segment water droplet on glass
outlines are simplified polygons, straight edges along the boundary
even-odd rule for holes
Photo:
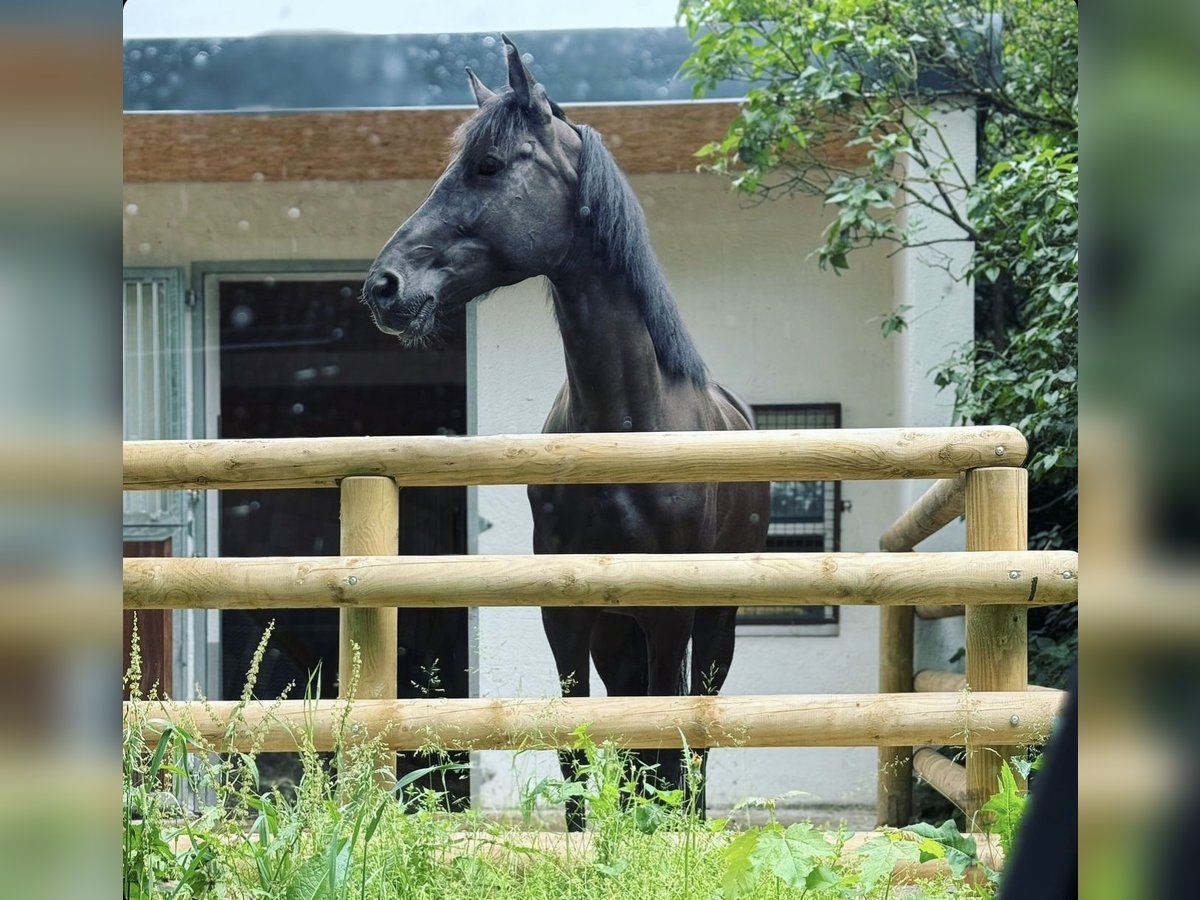
[[[627,430],[633,428],[633,423],[631,417],[627,416],[623,418],[622,427]]]
[[[261,172],[256,172],[251,176],[251,180],[255,182],[263,182],[266,176]]]
[[[348,286],[343,286],[339,292],[341,297],[345,299],[349,299],[352,295],[352,289]]]
[[[155,57],[158,52],[158,48],[155,46],[148,46],[145,51],[147,57]]]
[[[656,90],[656,94],[658,98],[666,98],[669,93],[667,86],[659,86]]]
[[[197,67],[205,67],[209,61],[209,56],[208,52],[204,50],[199,50],[193,58],[193,65]]]
[[[292,220],[296,220],[300,218],[301,212],[298,207],[292,207],[287,210],[287,214],[288,218]]]
[[[250,223],[244,219],[238,221],[237,226],[238,230],[244,232],[248,231],[250,227]]]
[[[291,410],[292,414],[299,415],[303,413],[305,408],[303,403],[297,402],[292,405]]]
[[[446,33],[441,33],[443,34],[439,34],[436,40],[438,44],[444,46],[450,43],[450,35]]]
[[[133,49],[129,55],[129,59],[134,62],[139,61],[142,57],[142,52],[137,49]]]
[[[125,208],[126,214],[130,216],[137,216],[139,208],[136,203],[129,203]]]
[[[331,336],[335,339],[341,339],[344,335],[344,331],[341,327],[336,327],[331,331]]]
[[[152,248],[150,242],[143,242],[139,245],[138,249],[141,254],[149,254]]]
[[[760,515],[757,513],[750,513],[749,519],[751,523],[758,523],[760,519]]]
[[[527,66],[533,63],[533,56],[530,52],[526,52],[521,55],[522,60]]]
[[[553,512],[555,507],[552,502],[545,502],[542,506],[542,511],[548,514]]]
[[[589,216],[591,211],[589,206],[583,205],[580,209],[580,214],[583,218]]]
[[[139,77],[142,84],[147,86],[153,83],[154,77],[152,73],[148,72],[142,72]]]
[[[495,46],[496,40],[494,37],[489,35],[484,37],[482,43],[485,48],[491,48]]]
[[[253,323],[255,317],[253,309],[246,305],[242,304],[235,307],[230,314],[230,322],[231,326],[238,329],[242,329],[247,327]]]

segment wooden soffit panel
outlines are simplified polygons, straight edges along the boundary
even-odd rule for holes
[[[450,134],[474,111],[468,107],[435,109],[345,110],[290,113],[125,113],[124,118],[124,179],[126,183],[430,179],[440,174],[447,162]],[[735,102],[602,105],[566,108],[572,119],[598,129],[627,174],[694,172],[697,148],[724,135],[738,108]]]

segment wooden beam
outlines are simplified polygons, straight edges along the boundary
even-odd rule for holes
[[[393,607],[355,608],[340,609],[339,646],[339,697],[343,694],[352,677],[353,647],[359,647],[360,667],[356,696],[366,699],[395,699],[397,694],[397,610]],[[341,486],[341,549],[344,554],[396,555],[399,551],[399,492],[394,482],[385,478],[356,477],[344,479]]]
[[[580,832],[518,831],[512,830],[482,839],[478,832],[458,832],[451,835],[444,856],[447,861],[468,853],[475,858],[483,857],[494,863],[522,869],[551,855],[574,861],[591,858],[601,841],[596,832]],[[693,834],[656,832],[652,837],[634,833],[623,838],[632,843],[666,841],[677,846],[688,842],[701,852],[726,847],[741,831],[732,828],[700,837]],[[895,864],[891,877],[893,885],[912,884],[951,877],[952,871],[945,859],[931,859],[924,862],[902,861]],[[887,832],[827,833],[828,839],[839,846],[839,860],[844,865],[855,866],[861,858],[855,854],[862,845]],[[1005,863],[999,836],[975,832],[970,834],[978,849],[981,862],[993,871],[1001,871]],[[981,866],[973,865],[962,875],[966,884],[987,884],[987,874]],[[178,853],[191,845],[180,839],[176,844]]]
[[[880,644],[879,689],[880,693],[897,693],[911,691],[914,662],[914,617],[912,607],[881,607],[880,612]],[[912,746],[881,747],[878,752],[876,824],[896,827],[908,824],[912,817]]]
[[[315,180],[360,181],[437,178],[448,161],[451,134],[474,111],[472,107],[258,113],[126,113],[124,117],[124,182],[269,182]],[[722,138],[737,112],[738,102],[638,103],[567,107],[568,116],[599,131],[626,174],[695,172],[698,161],[694,153],[708,142]],[[845,147],[845,136],[816,149],[813,155],[848,168],[864,163],[864,147]]]
[[[920,692],[948,692],[969,690],[965,674],[945,671],[921,670],[916,673],[913,678],[913,690]],[[1039,685],[1027,684],[1026,691],[1056,691],[1057,689]]]
[[[962,513],[963,475],[935,482],[880,538],[880,549],[885,552],[906,553]],[[880,692],[911,691],[914,660],[914,615],[921,609],[939,610],[939,606],[922,604],[918,609],[895,607],[881,607],[880,632]],[[912,747],[894,748],[880,748],[878,756],[876,824],[897,827],[912,821]]]
[[[1003,426],[915,429],[837,429],[601,434],[298,438],[261,440],[137,441],[124,443],[124,488],[133,490],[332,487],[347,476],[370,475],[392,477],[402,486],[649,482],[667,483],[727,481],[901,479],[949,476],[997,460],[996,448],[1003,449],[1004,465],[1021,465],[1028,444],[1017,430]]]
[[[881,536],[880,549],[889,552],[907,552],[964,513],[965,505],[965,483],[963,475],[954,478],[938,480]]]
[[[912,686],[914,691],[921,692],[954,692],[967,690],[967,683],[965,674],[944,671],[922,670],[915,673]]]
[[[967,770],[963,765],[956,763],[931,748],[920,748],[914,755],[914,769],[917,775],[933,787],[959,809],[967,809]]]
[[[344,608],[339,610],[339,697],[357,696],[366,699],[395,699],[397,695],[398,635],[398,612],[397,608],[377,607],[373,608]],[[375,477],[353,477],[343,480],[340,490],[340,546],[342,554],[399,554],[399,490],[391,479]],[[386,789],[395,777],[395,755],[387,751],[374,767],[377,781]],[[356,647],[358,662],[355,666]]]
[[[319,751],[332,750],[340,727],[353,731],[356,740],[381,737],[390,749],[409,751],[431,746],[452,750],[569,748],[576,744],[575,731],[585,725],[592,740],[642,748],[680,748],[685,738],[692,747],[808,747],[973,745],[1001,734],[1011,744],[1036,740],[1048,730],[1064,699],[1057,694],[1020,692],[987,694],[859,694],[522,699],[438,699],[353,701],[348,712],[343,702],[271,701],[144,701],[124,704],[124,714],[135,722],[149,720],[148,733],[152,735],[165,719],[220,750],[256,746],[262,752],[294,752],[311,734],[312,746]]]
[[[211,608],[227,609],[400,607],[549,606],[876,605],[955,602],[968,595],[975,604],[1049,605],[1076,602],[1078,580],[1061,578],[1062,570],[1077,568],[1077,554],[1066,550],[985,553],[839,554],[787,553],[733,554],[519,555],[129,559],[123,563],[124,609]]]
[[[978,691],[1026,691],[1028,667],[1027,610],[1024,604],[982,606],[968,603],[965,622],[966,678],[972,689]],[[1027,524],[1028,514],[1027,471],[1019,468],[982,468],[966,473],[967,547],[969,551],[990,552],[1001,550],[1022,551],[1028,547]],[[970,827],[982,827],[988,824],[980,808],[998,788],[1001,763],[1018,750],[1006,742],[999,742],[968,754],[966,762],[967,786],[965,813]],[[1019,580],[1024,576],[1020,565],[1013,565],[1013,580]],[[1076,573],[1072,566],[1063,569],[1073,581]],[[1065,580],[1061,571],[1055,580]],[[968,593],[963,599],[973,600]]]

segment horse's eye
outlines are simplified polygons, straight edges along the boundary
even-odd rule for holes
[[[484,176],[492,176],[497,174],[505,168],[505,163],[497,157],[492,155],[486,155],[480,162],[477,169],[477,173]]]

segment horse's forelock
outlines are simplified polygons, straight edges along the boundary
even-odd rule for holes
[[[486,101],[476,112],[456,129],[452,138],[452,151],[456,158],[476,147],[498,147],[502,152],[509,151],[523,134],[532,127],[533,123],[529,121],[529,115],[520,105],[510,89],[505,89]]]

